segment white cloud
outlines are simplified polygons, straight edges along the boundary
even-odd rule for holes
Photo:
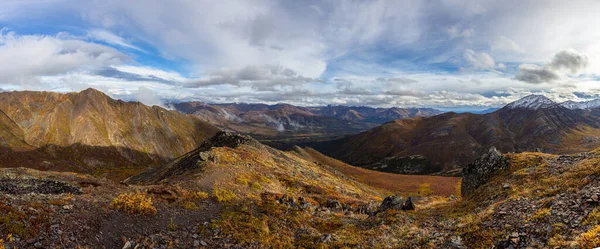
[[[495,60],[488,54],[484,52],[476,52],[470,49],[466,49],[463,55],[465,59],[470,65],[473,69],[478,70],[493,70],[497,69],[501,70],[505,70],[506,66],[503,64],[496,64]]]
[[[160,106],[164,106],[164,101],[160,99],[160,97],[153,92],[150,88],[144,87],[139,87],[137,91],[134,95],[134,96],[137,101],[141,102],[146,105],[152,106],[155,105]]]
[[[454,25],[450,27],[449,26],[448,31],[447,31],[450,38],[469,38],[473,35],[475,31],[471,28],[462,29],[462,28],[457,25]]]
[[[191,80],[184,85],[188,87],[196,87],[216,85],[221,85],[248,86],[259,91],[266,91],[273,90],[277,87],[294,86],[299,86],[314,82],[318,82],[321,80],[314,78],[310,78],[298,75],[294,70],[274,65],[262,65],[258,66],[249,66],[239,69],[230,69],[224,68],[212,71],[208,73],[208,76],[197,79]]]
[[[478,53],[474,52],[473,50],[467,49],[464,54],[465,59],[477,70],[483,70],[485,69],[490,70],[494,69],[495,65],[495,61],[494,60],[491,56],[486,53],[482,52]]]
[[[65,27],[74,34],[89,31],[78,37],[66,34],[21,36],[4,31],[0,32],[0,82],[13,82],[10,86],[0,85],[4,89],[16,89],[15,84],[27,89],[76,89],[87,86],[99,87],[115,96],[131,99],[142,89],[149,89],[161,99],[199,99],[212,102],[235,101],[264,102],[286,102],[298,104],[328,104],[333,103],[373,105],[494,105],[529,92],[567,95],[568,91],[593,91],[594,75],[600,74],[600,33],[592,23],[600,23],[600,2],[580,0],[570,1],[549,0],[542,3],[530,1],[325,1],[303,4],[287,1],[168,1],[151,0],[140,2],[109,0],[102,3],[66,0],[16,1],[9,0],[0,2],[0,20],[4,23],[22,24],[49,21],[53,27]],[[158,68],[160,64],[141,56],[125,55],[143,47],[158,51],[161,56],[182,64],[180,73]],[[554,54],[572,48],[577,54]],[[507,89],[514,89],[500,96],[494,94]],[[65,15],[64,20],[49,16]],[[346,84],[338,84],[335,79],[345,80]]]
[[[512,40],[504,36],[501,36],[496,39],[495,39],[491,45],[491,50],[493,51],[504,52],[508,52],[525,53],[526,51],[515,42]]]
[[[125,39],[110,32],[106,30],[95,29],[93,30],[88,31],[88,37],[93,39],[120,46],[137,50],[143,52],[147,52],[142,49],[138,47],[133,45],[125,40]]]
[[[122,53],[112,48],[96,44],[78,40],[62,39],[57,36],[33,35],[18,35],[5,29],[0,32],[0,83],[5,84],[24,84],[28,85],[37,82],[32,78],[49,75],[55,75],[75,71],[87,70],[99,67],[121,64],[128,60],[128,57]]]

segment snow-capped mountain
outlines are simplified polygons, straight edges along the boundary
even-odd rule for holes
[[[533,110],[549,108],[554,107],[558,105],[557,103],[542,95],[529,95],[527,96],[522,98],[516,101],[510,103],[505,106],[505,108],[512,109],[533,109]]]
[[[560,105],[566,108],[574,110],[575,109],[587,109],[600,108],[600,99],[594,99],[596,100],[584,101],[583,102],[567,101],[560,104]]]

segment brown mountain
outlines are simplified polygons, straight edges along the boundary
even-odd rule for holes
[[[539,150],[552,153],[587,151],[599,145],[598,135],[600,119],[592,111],[570,110],[542,96],[532,95],[512,103],[497,111],[482,115],[467,113],[445,113],[436,116],[393,121],[359,134],[331,141],[313,144],[315,148],[331,156],[352,164],[388,172],[426,174],[461,168],[476,158],[492,146],[503,152],[515,152]]]
[[[320,140],[358,133],[372,128],[389,121],[404,118],[422,116],[430,116],[441,113],[441,111],[427,108],[412,108],[408,109],[396,108],[385,109],[381,108],[335,106],[315,107],[300,107],[287,104],[266,105],[262,104],[208,104],[200,102],[186,102],[173,104],[176,110],[193,115],[222,129],[239,133],[252,135],[261,141],[279,148],[287,148],[291,145],[308,141]]]
[[[17,124],[4,113],[5,112],[0,111],[0,147],[8,147],[12,148],[16,150],[28,149],[32,148],[24,140],[24,136],[22,131]]]
[[[2,130],[0,139],[3,150],[15,151],[11,154],[11,160],[0,160],[3,167],[12,167],[14,162],[26,163],[34,165],[18,165],[36,168],[62,170],[91,171],[102,171],[109,167],[142,167],[163,162],[184,154],[215,133],[218,129],[190,115],[185,115],[156,106],[150,107],[137,102],[127,102],[112,99],[101,92],[93,89],[88,89],[78,93],[30,92],[0,92],[0,126]]]

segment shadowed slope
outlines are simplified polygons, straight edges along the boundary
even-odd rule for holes
[[[333,168],[339,171],[345,175],[353,178],[359,182],[387,191],[404,196],[419,195],[419,191],[426,188],[432,191],[432,194],[442,196],[457,195],[457,190],[460,183],[460,178],[456,177],[430,176],[394,174],[365,169],[347,164],[335,159],[328,157],[309,147],[301,148],[296,146],[293,150],[307,158]]]
[[[540,150],[553,153],[585,151],[600,144],[600,140],[590,136],[599,132],[599,119],[590,112],[568,109],[545,99],[532,101],[518,101],[495,112],[483,115],[464,113],[446,113],[431,117],[398,120],[384,124],[369,131],[337,140],[310,145],[326,154],[352,164],[364,167],[388,172],[425,174],[443,170],[450,170],[463,167],[493,146],[504,152],[515,152]]]

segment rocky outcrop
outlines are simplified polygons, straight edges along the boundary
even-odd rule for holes
[[[221,147],[237,148],[239,146],[244,145],[248,145],[267,150],[274,150],[259,143],[259,142],[248,136],[229,133],[230,132],[221,131],[216,133],[217,134],[205,141],[196,149],[178,158],[167,164],[149,170],[133,176],[123,181],[123,183],[129,184],[156,183],[174,177],[193,173],[202,170],[204,164],[208,161],[214,161],[214,156],[211,151],[212,148]]]
[[[236,134],[224,131],[221,131],[216,133],[213,137],[202,143],[196,150],[199,151],[207,151],[214,147],[226,147],[235,148],[243,144],[259,145],[260,143],[248,136]]]
[[[501,154],[496,148],[492,147],[488,152],[464,168],[463,169],[463,173],[461,189],[461,195],[464,196],[468,195],[480,186],[486,183],[493,177],[509,167],[509,159]]]
[[[383,212],[390,209],[397,210],[401,210],[405,211],[410,210],[414,210],[415,208],[411,198],[410,196],[405,202],[402,197],[398,196],[389,196],[384,199],[382,203],[379,207],[377,211],[377,213]]]

